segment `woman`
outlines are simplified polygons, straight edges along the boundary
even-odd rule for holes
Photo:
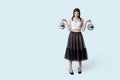
[[[91,22],[91,20],[87,20],[84,25],[84,19],[80,17],[80,12],[79,8],[75,8],[73,12],[73,14],[72,18],[71,18],[67,21],[66,19],[62,19],[62,21],[66,22],[67,26],[67,28],[70,32],[69,35],[66,49],[65,54],[65,59],[68,59],[69,61],[69,72],[72,76],[74,73],[72,67],[72,61],[78,61],[79,64],[78,71],[79,74],[82,73],[82,60],[86,60],[88,59],[86,45],[85,47],[84,39],[81,32],[82,30],[82,32],[85,31],[86,26],[88,22]]]

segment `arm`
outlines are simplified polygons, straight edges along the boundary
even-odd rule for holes
[[[87,23],[92,21],[90,19],[85,22],[85,25],[84,23],[84,19],[82,19],[82,29],[81,29],[83,33],[85,31]]]
[[[68,20],[68,21],[65,19],[63,19],[61,20],[66,22],[68,31],[71,31],[71,19]]]

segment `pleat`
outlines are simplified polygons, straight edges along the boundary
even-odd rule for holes
[[[85,45],[83,37],[81,32],[70,32],[68,39],[67,45],[65,53],[65,59],[72,60],[72,61],[76,61],[87,60],[88,59],[87,55],[87,51]]]

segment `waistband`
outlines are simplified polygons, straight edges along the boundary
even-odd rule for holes
[[[80,33],[82,32],[77,32],[69,31],[72,33]]]

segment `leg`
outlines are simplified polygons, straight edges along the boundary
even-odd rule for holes
[[[72,70],[72,61],[69,60],[69,69]]]
[[[72,62],[73,61],[69,60],[69,72],[70,74],[74,74],[72,67]]]
[[[79,63],[79,68],[82,69],[82,61],[78,61]]]
[[[82,71],[82,61],[78,61],[79,65],[78,69],[78,73],[81,73]]]

